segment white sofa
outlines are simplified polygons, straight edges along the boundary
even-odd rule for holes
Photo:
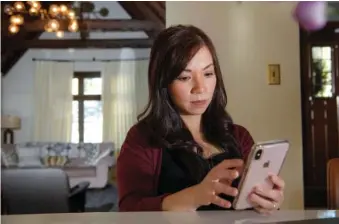
[[[13,145],[2,145],[1,158],[3,168],[10,167],[16,167],[20,168],[31,167],[58,167],[66,171],[69,177],[71,187],[72,187],[81,182],[86,181],[90,182],[89,188],[102,188],[106,186],[108,179],[109,168],[115,165],[114,150],[114,145],[112,142],[94,143],[74,143],[52,142],[27,142]]]

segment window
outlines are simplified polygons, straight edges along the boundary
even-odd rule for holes
[[[73,99],[72,112],[72,142],[81,142],[96,143],[102,141],[102,128],[103,124],[102,113],[102,103],[101,99],[102,85],[102,80],[99,72],[75,72],[72,84]]]
[[[313,46],[312,49],[312,86],[313,96],[318,98],[322,98],[333,97],[335,91],[334,87],[333,60],[333,47],[329,46]]]

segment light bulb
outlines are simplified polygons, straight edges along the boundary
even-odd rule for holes
[[[12,23],[9,27],[9,32],[13,34],[17,33],[19,31],[19,27],[13,24]]]
[[[68,10],[67,6],[62,4],[61,6],[60,4],[60,12],[65,15],[65,13],[66,15]]]
[[[14,8],[18,11],[23,11],[25,7],[23,2],[15,2],[14,4]]]
[[[54,31],[58,30],[59,28],[59,22],[57,20],[53,19],[48,22],[48,27],[52,29]]]
[[[13,8],[9,5],[5,5],[4,8],[4,12],[9,15],[12,15],[13,13]]]
[[[70,19],[74,19],[75,17],[75,12],[73,10],[69,10],[68,15],[68,16]]]
[[[53,16],[56,16],[59,12],[59,7],[57,5],[53,4],[54,5],[51,5],[49,9],[49,13]]]
[[[32,15],[37,15],[38,13],[38,9],[33,7],[32,6],[29,10],[29,13]]]
[[[38,11],[41,7],[41,4],[39,2],[35,1],[33,1],[31,5],[33,7],[37,9]]]
[[[14,15],[10,17],[10,22],[15,25],[22,25],[23,23],[23,17],[20,15]]]
[[[49,23],[47,23],[44,27],[45,31],[48,32],[53,32],[53,31],[49,25]]]
[[[64,32],[62,31],[57,31],[56,34],[57,37],[60,38],[64,37]]]
[[[68,27],[69,31],[74,32],[76,32],[78,29],[78,23],[74,20],[72,21],[71,21]]]

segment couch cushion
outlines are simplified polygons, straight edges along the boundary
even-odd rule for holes
[[[39,147],[17,147],[16,152],[17,150],[18,158],[18,164],[16,164],[20,167],[39,167],[43,166],[42,161],[41,163],[40,152],[41,148]]]
[[[18,163],[18,156],[16,152],[16,149],[14,144],[3,144],[1,150],[1,162],[2,166],[8,167],[9,166],[16,166]]]

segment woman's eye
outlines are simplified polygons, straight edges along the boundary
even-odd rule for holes
[[[215,74],[211,72],[208,73],[205,73],[205,76],[210,77],[208,76],[213,76]]]
[[[190,77],[178,77],[177,79],[181,81],[185,81],[189,80]]]

